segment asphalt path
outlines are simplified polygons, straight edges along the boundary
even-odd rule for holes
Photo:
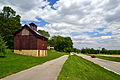
[[[89,56],[82,54],[77,54],[75,55],[81,56],[81,57],[90,61],[103,67],[106,69],[111,71],[120,75],[120,62],[115,62],[101,59],[97,58],[91,58],[91,56]]]
[[[31,68],[17,73],[6,77],[1,79],[0,80],[56,80],[58,75],[59,75],[60,72],[65,61],[67,60],[68,56],[69,55],[65,55],[61,57],[47,62],[37,66]]]

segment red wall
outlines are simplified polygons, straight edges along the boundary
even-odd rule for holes
[[[36,50],[37,48],[37,38],[34,36],[24,35],[20,36],[22,35],[18,35],[14,37],[14,49],[19,50]]]
[[[37,38],[33,35],[16,35],[14,38],[14,49],[19,50],[38,50],[36,49],[41,50],[46,50],[47,48],[47,41],[42,38],[44,37],[41,37],[42,39]]]
[[[37,46],[38,50],[47,50],[47,41],[45,40],[37,39]]]

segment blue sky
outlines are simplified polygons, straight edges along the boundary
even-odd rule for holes
[[[49,22],[47,22],[41,18],[37,17],[35,18],[39,21],[22,21],[22,24],[26,24],[35,23],[37,26],[42,27],[43,27],[47,24],[49,24]]]
[[[120,49],[120,47],[118,47],[120,44],[120,14],[119,16],[120,11],[119,9],[120,1],[118,0],[28,0],[30,1],[24,0],[1,0],[0,5],[0,11],[2,10],[3,6],[7,6],[8,5],[13,8],[16,12],[18,14],[21,16],[21,23],[24,24],[28,24],[32,22],[33,22],[38,26],[38,30],[39,29],[45,30],[49,32],[51,36],[57,35],[66,36],[64,37],[68,36],[72,38],[74,44],[74,48],[75,47],[80,49],[84,47],[85,49],[86,47],[93,48],[104,47],[108,49]]]
[[[51,3],[48,4],[52,6],[58,1],[60,0],[45,0]]]
[[[50,23],[46,21],[41,18],[37,17],[35,18],[39,21],[22,21],[22,24],[30,24],[32,22],[36,24],[41,27],[43,27],[47,24],[48,24]],[[45,0],[43,1],[48,1],[50,6],[51,6],[51,8],[55,10],[56,9],[52,6],[58,1],[60,0]],[[44,8],[47,6],[41,6],[43,7],[39,7],[41,8],[45,9]]]
[[[105,36],[111,36],[112,34],[112,32],[110,32],[103,34],[99,34],[99,33],[95,35],[92,35],[92,37],[96,37]]]

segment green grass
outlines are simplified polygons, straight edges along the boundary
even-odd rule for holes
[[[75,56],[69,56],[68,60],[67,60],[63,66],[63,67],[59,75],[57,80],[120,80],[120,75],[118,75],[101,67],[93,63],[82,58],[78,56],[74,55]]]
[[[59,52],[53,51],[48,50],[48,56],[44,57],[39,57],[27,56],[23,55],[15,54],[10,51],[7,50],[7,52],[6,57],[2,57],[1,58],[2,54],[0,54],[0,78],[4,77],[11,74],[18,72],[22,70],[24,70],[39,64],[41,64],[45,62],[59,57],[66,54],[66,53]]]
[[[102,56],[97,56],[97,58],[99,58],[111,61],[120,62],[120,57],[114,57]]]

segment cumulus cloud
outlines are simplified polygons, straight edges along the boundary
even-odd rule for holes
[[[111,38],[111,36],[101,36],[101,39]]]
[[[13,8],[16,12],[22,16],[22,20],[31,20],[38,21],[34,18],[37,16],[38,16],[39,12],[42,12],[42,9],[39,7],[45,6],[49,4],[49,2],[41,0],[28,0],[30,1],[26,0],[0,0],[0,9],[1,11],[4,6],[9,6]]]
[[[74,43],[74,46],[78,48],[87,47],[93,47],[95,48],[100,47],[104,47],[108,49],[120,49],[116,46],[119,45],[120,27],[120,22],[119,24],[120,18],[120,14],[119,16],[120,10],[120,1],[118,0],[60,0],[56,2],[53,6],[56,10],[52,9],[48,2],[44,0],[28,0],[30,1],[24,0],[0,0],[0,10],[1,10],[3,6],[8,5],[12,7],[22,16],[22,20],[26,21],[30,20],[37,21],[36,17],[39,17],[50,23],[51,24],[46,24],[45,27],[39,27],[39,29],[43,29],[48,31],[52,36],[57,35],[66,36],[70,36],[72,39]],[[73,35],[74,32],[79,33],[79,35]],[[104,28],[104,30],[97,30],[100,28]],[[111,45],[112,43],[116,43],[116,45]],[[45,6],[46,6],[44,9],[40,7]],[[89,34],[84,34],[87,32],[89,32]],[[112,33],[107,35],[106,34],[106,33]],[[94,36],[94,35],[98,35],[99,36]]]

